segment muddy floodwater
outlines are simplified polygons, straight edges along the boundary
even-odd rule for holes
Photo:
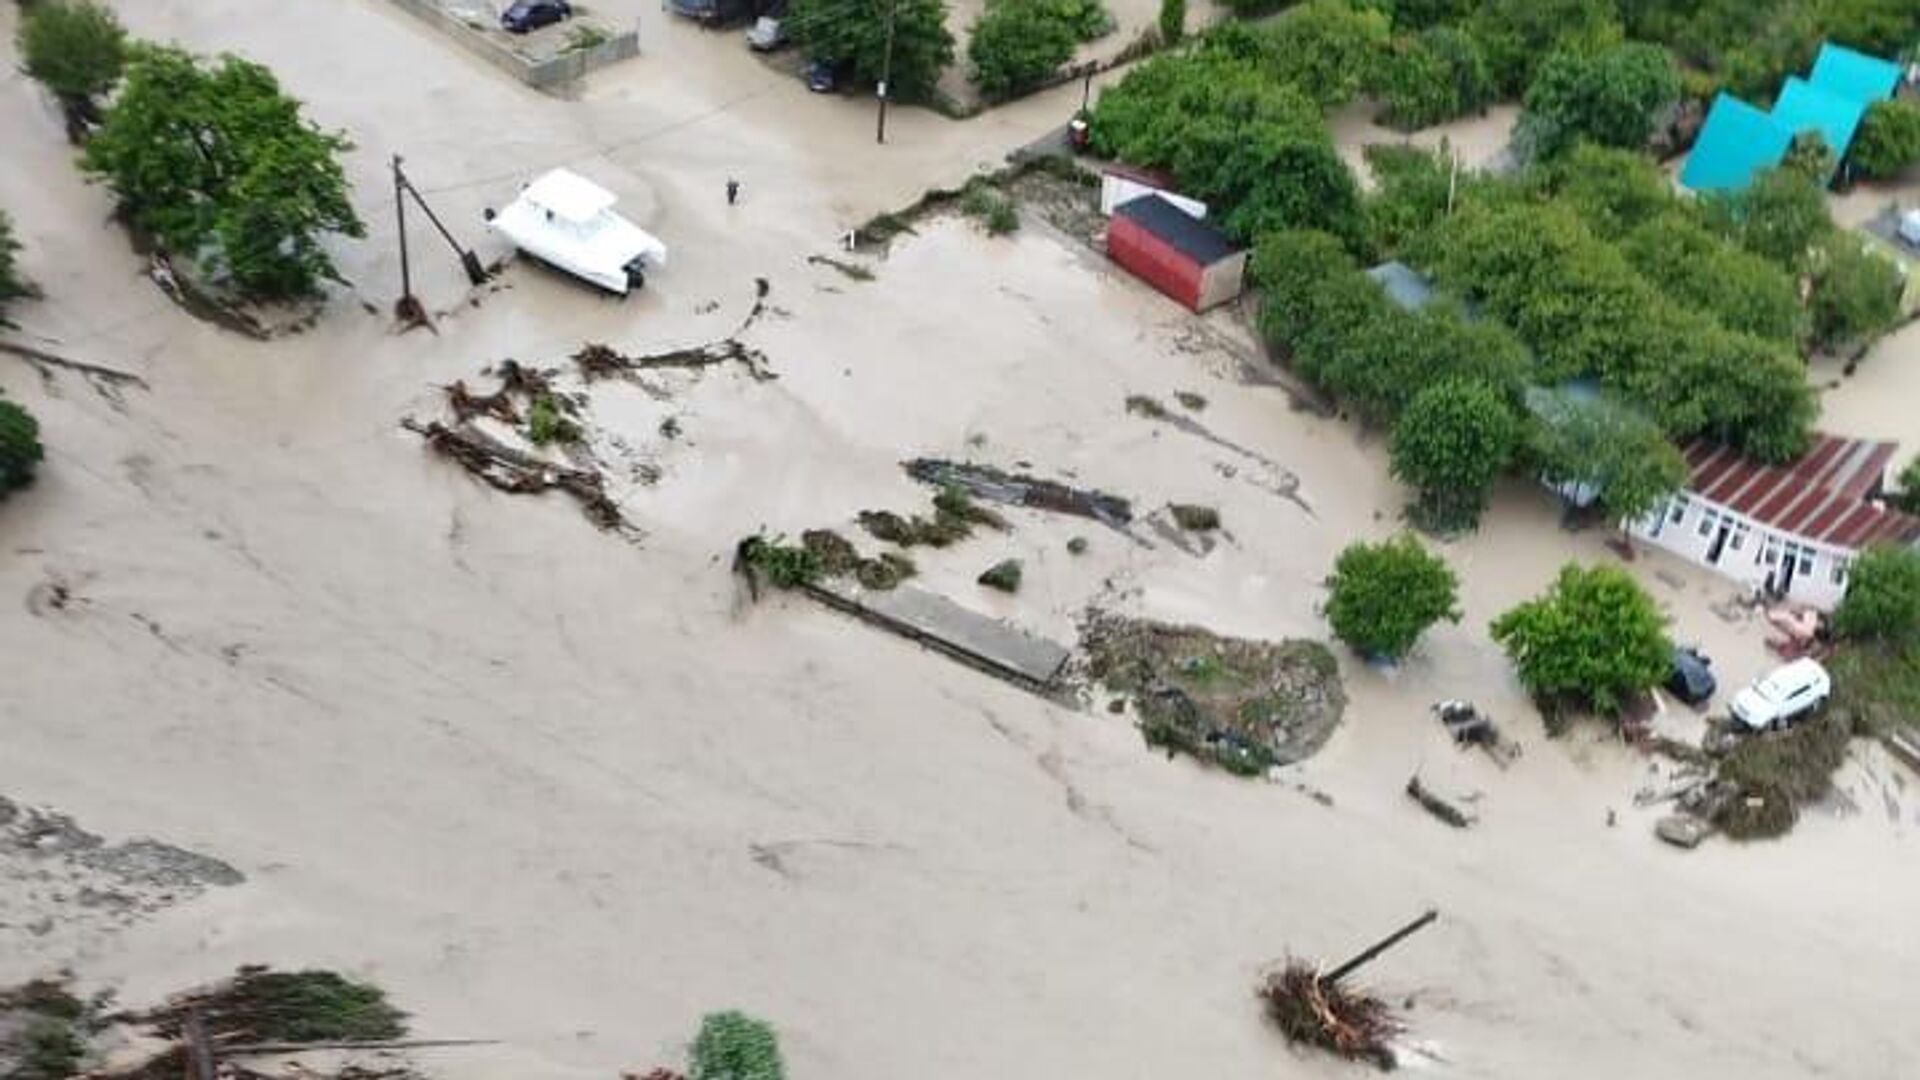
[[[1008,239],[936,216],[878,258],[838,251],[843,232],[1056,128],[1080,102],[1073,85],[960,124],[901,108],[876,148],[869,101],[809,94],[725,35],[667,21],[651,3],[602,2],[640,19],[643,53],[558,100],[514,84],[377,0],[287,0],[271,5],[156,0],[115,5],[135,33],[267,62],[318,121],[354,138],[348,169],[370,236],[337,248],[347,286],[307,333],[260,343],[194,321],[153,287],[12,52],[15,8],[0,5],[0,192],[46,300],[19,306],[17,341],[142,375],[150,387],[107,389],[0,357],[0,388],[39,414],[49,454],[38,485],[0,506],[0,796],[66,813],[97,834],[175,844],[244,876],[114,921],[68,911],[0,850],[0,985],[63,967],[136,1003],[253,961],[330,967],[379,980],[424,1037],[499,1039],[424,1063],[446,1077],[598,1079],[679,1061],[702,1012],[743,1007],[776,1025],[794,1078],[1337,1076],[1351,1067],[1291,1049],[1261,1021],[1254,986],[1288,952],[1333,962],[1430,905],[1443,918],[1367,974],[1409,1013],[1417,1071],[1440,1077],[1904,1077],[1920,1053],[1910,1014],[1920,812],[1898,767],[1860,743],[1833,799],[1781,843],[1666,848],[1631,797],[1667,770],[1593,729],[1546,741],[1485,626],[1571,559],[1618,562],[1601,531],[1566,532],[1544,492],[1512,482],[1480,532],[1442,548],[1462,577],[1464,613],[1395,672],[1341,659],[1348,705],[1325,748],[1272,781],[1244,781],[1146,751],[1127,717],[1030,695],[797,597],[747,603],[727,566],[742,535],[852,526],[860,510],[924,511],[929,495],[899,464],[917,456],[986,463],[1126,496],[1142,516],[1179,502],[1216,508],[1222,526],[1206,545],[1142,544],[1083,519],[1011,508],[1011,528],[916,557],[919,586],[1065,642],[1088,606],[1251,638],[1324,637],[1320,582],[1341,545],[1393,532],[1404,495],[1387,474],[1383,437],[1303,407],[1264,369],[1238,310],[1194,318],[1033,216]],[[556,368],[588,341],[641,355],[732,334],[754,302],[764,277],[768,310],[745,334],[776,379],[726,364],[594,389],[595,415],[633,454],[609,484],[638,539],[598,531],[561,495],[511,496],[484,487],[399,426],[444,410],[443,386],[505,359]],[[415,278],[436,329],[398,334],[388,317],[398,280],[385,162],[394,155],[486,261],[508,254],[479,221],[539,170],[564,163],[608,187],[673,253],[641,295],[614,301],[521,260],[476,292],[430,232],[414,232]],[[1722,580],[1646,551],[1628,564],[1732,688],[1767,667],[1761,629]],[[1920,337],[1907,331],[1830,395],[1833,424],[1913,442]],[[1428,704],[1472,698],[1525,747],[1510,769],[1452,746]],[[1402,794],[1415,771],[1427,787],[1474,805],[1476,828],[1445,829]],[[1026,568],[1016,596],[979,588],[978,574],[1009,556]],[[1656,725],[1697,735],[1699,717],[1671,704]],[[864,281],[807,256],[840,256],[872,271]],[[1458,141],[1484,156],[1494,116]],[[1150,396],[1183,424],[1126,407]],[[1348,143],[1385,133],[1342,120]]]

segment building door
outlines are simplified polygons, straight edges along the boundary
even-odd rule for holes
[[[1784,597],[1790,593],[1796,574],[1796,569],[1800,556],[1798,545],[1788,541],[1783,548],[1783,553],[1778,572],[1777,593]]]
[[[1722,518],[1706,556],[1707,563],[1711,566],[1717,566],[1723,553],[1732,530],[1732,520]]]

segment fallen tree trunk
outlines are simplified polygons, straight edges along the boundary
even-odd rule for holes
[[[423,425],[410,418],[402,420],[402,427],[421,436],[433,449],[457,461],[471,473],[498,490],[516,494],[537,493],[556,488],[574,497],[590,521],[603,530],[639,535],[640,530],[629,522],[605,490],[603,477],[595,471],[549,462],[500,442],[465,423],[452,428],[436,420]]]
[[[20,358],[37,367],[54,367],[72,371],[115,384],[133,385],[143,389],[149,388],[143,377],[129,372],[69,359],[29,346],[14,342],[0,341],[0,351]]]
[[[1415,801],[1436,818],[1456,828],[1465,828],[1473,824],[1473,819],[1451,803],[1437,795],[1423,785],[1417,775],[1410,778],[1405,789],[1408,796]]]

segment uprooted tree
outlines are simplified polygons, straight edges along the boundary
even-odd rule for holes
[[[134,46],[124,85],[86,149],[82,167],[102,177],[119,198],[123,211],[170,253],[190,259],[246,299],[276,300],[312,294],[323,279],[338,279],[334,264],[321,242],[328,232],[361,237],[365,229],[352,208],[338,156],[352,147],[342,134],[321,130],[301,115],[301,102],[284,94],[268,68],[230,55],[211,65],[173,46]]]
[[[1549,715],[1550,724],[1562,706],[1613,715],[1638,695],[1663,681],[1670,669],[1672,650],[1664,619],[1651,597],[1624,571],[1610,566],[1583,567],[1568,563],[1545,594],[1516,606],[1492,621],[1491,634],[1515,663],[1521,681]]]

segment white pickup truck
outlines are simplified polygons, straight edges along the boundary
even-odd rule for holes
[[[567,169],[554,169],[525,187],[516,199],[500,211],[485,211],[489,227],[508,238],[522,251],[608,291],[622,295],[644,285],[646,270],[666,264],[668,251],[662,242],[614,212],[615,195]]]

